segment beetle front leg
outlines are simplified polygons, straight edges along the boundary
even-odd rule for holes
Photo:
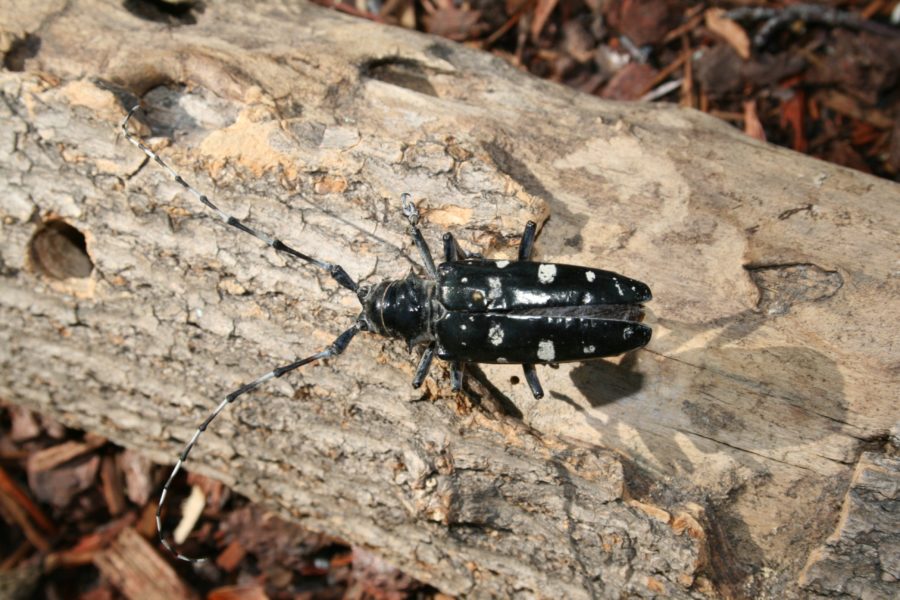
[[[401,198],[402,210],[410,224],[413,239],[422,257],[426,271],[431,278],[437,279],[437,271],[429,248],[418,226],[419,217],[419,213],[417,208],[411,200],[411,194],[407,193],[402,193]]]

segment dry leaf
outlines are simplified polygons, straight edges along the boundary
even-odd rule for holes
[[[16,442],[25,441],[37,437],[41,432],[41,428],[36,415],[31,411],[23,407],[12,405],[7,408],[11,424],[10,439]]]
[[[667,0],[612,0],[606,4],[606,15],[610,25],[625,35],[638,47],[660,43],[665,37],[679,13],[671,9]]]
[[[738,54],[742,59],[747,60],[750,58],[750,40],[743,28],[736,22],[723,16],[726,12],[720,8],[709,8],[705,14],[706,27],[724,39]]]
[[[622,100],[635,100],[641,97],[658,75],[658,71],[649,65],[638,63],[630,63],[620,70],[607,85],[601,94],[603,98]]]
[[[124,596],[130,600],[149,600],[196,599],[197,595],[182,582],[174,570],[156,551],[147,541],[131,528],[125,528],[107,549],[96,554],[93,561],[103,576],[120,590]]]
[[[455,6],[452,1],[444,0],[432,0],[432,3],[422,4],[425,11],[423,18],[424,29],[429,33],[457,41],[463,41],[475,38],[482,32],[484,28],[481,22],[481,12],[464,6],[460,7]]]
[[[122,476],[113,456],[105,456],[102,460],[100,475],[101,475],[102,493],[111,516],[116,516],[124,512],[127,507],[123,490]]]
[[[534,10],[534,14],[531,24],[531,36],[533,40],[537,40],[545,25],[557,4],[559,0],[537,0],[537,4]]]
[[[227,572],[234,571],[246,555],[246,551],[239,541],[234,540],[216,557],[216,564],[222,569]]]
[[[247,584],[249,585],[225,586],[211,590],[208,594],[206,600],[268,600],[265,590],[262,586],[255,584]]]
[[[755,100],[743,101],[744,123],[744,132],[749,136],[762,141],[766,141],[766,137],[764,129],[757,113],[756,104]]]
[[[65,507],[75,495],[93,486],[96,478],[100,463],[100,457],[96,455],[68,462],[64,465],[48,470],[28,470],[28,480],[29,486],[37,499],[59,508]]]
[[[896,172],[900,172],[900,115],[896,120],[892,131],[887,163]]]
[[[27,469],[29,473],[45,471],[49,470],[93,450],[104,443],[98,440],[94,440],[90,442],[85,442],[69,441],[40,450],[29,457],[27,463]]]
[[[128,498],[135,504],[139,506],[146,504],[154,488],[154,484],[152,480],[152,462],[136,452],[130,450],[126,450],[116,456],[117,463],[125,479],[125,491]]]
[[[26,492],[10,477],[2,467],[0,467],[0,495],[6,496],[13,502],[25,510],[33,521],[45,531],[52,534],[57,533],[54,525],[50,520],[34,502],[30,498]]]
[[[782,128],[790,128],[792,135],[792,148],[799,152],[805,152],[807,145],[805,134],[804,118],[805,94],[799,91],[794,91],[793,95],[786,101],[781,104],[781,115],[780,124]]]

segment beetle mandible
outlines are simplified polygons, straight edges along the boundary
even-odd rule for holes
[[[443,263],[436,265],[418,225],[419,213],[409,194],[401,194],[402,213],[408,221],[413,239],[424,264],[426,278],[411,274],[402,280],[389,280],[373,286],[359,286],[341,266],[316,259],[248,225],[218,208],[209,198],[190,185],[157,154],[128,131],[128,123],[140,106],[133,106],[120,125],[125,138],[168,172],[171,177],[228,225],[260,239],[275,250],[328,272],[339,285],[355,293],[363,309],[354,323],[323,350],[273,370],[228,394],[202,422],[182,451],[162,489],[155,522],[161,543],[180,560],[196,562],[206,559],[187,557],[176,550],[162,533],[161,514],[170,486],[202,433],[227,405],[270,379],[277,378],[312,362],[341,354],[358,332],[365,331],[406,341],[409,347],[425,346],[411,383],[415,389],[422,385],[435,356],[449,362],[452,390],[462,389],[465,363],[521,363],[526,381],[536,399],[544,395],[534,366],[615,356],[647,345],[652,329],[642,324],[643,304],[652,298],[648,285],[609,271],[571,265],[530,262],[536,234],[536,223],[529,221],[522,232],[517,261],[486,259],[463,251],[450,232],[443,235]]]

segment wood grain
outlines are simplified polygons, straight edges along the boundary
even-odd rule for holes
[[[139,130],[177,169],[229,211],[369,283],[404,276],[419,260],[399,214],[399,192],[411,191],[418,200],[428,241],[437,249],[444,229],[489,256],[512,258],[525,220],[541,223],[535,259],[607,268],[647,282],[655,294],[647,316],[655,337],[646,350],[617,359],[539,370],[548,397],[535,402],[515,367],[484,367],[491,388],[472,383],[481,403],[450,394],[445,365],[436,369],[424,395],[409,388],[416,361],[399,343],[361,335],[343,356],[271,384],[228,411],[202,439],[189,467],[216,476],[316,528],[376,551],[402,568],[452,594],[558,597],[645,595],[798,595],[797,579],[810,554],[833,530],[859,454],[883,443],[897,418],[899,186],[758,142],[701,113],[664,106],[607,102],[531,78],[497,59],[439,39],[348,18],[300,3],[260,2],[209,6],[191,22],[158,23],[133,15],[111,0],[75,0],[65,3],[4,3],[0,50],[38,47],[18,71],[0,72],[0,209],[2,216],[0,318],[0,395],[169,462],[217,399],[243,382],[328,344],[358,313],[357,301],[315,270],[293,264],[219,224],[115,131],[124,111],[139,98],[147,109]],[[93,269],[88,277],[59,280],[29,260],[31,236],[55,218],[82,232]]]

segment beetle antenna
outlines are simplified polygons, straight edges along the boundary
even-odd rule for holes
[[[179,560],[195,563],[203,562],[208,559],[204,557],[197,558],[186,556],[175,549],[163,534],[161,516],[169,491],[172,482],[181,469],[200,436],[227,405],[232,403],[244,394],[253,390],[268,380],[280,377],[302,366],[315,361],[339,355],[343,352],[357,333],[365,328],[364,323],[360,320],[340,335],[333,343],[323,350],[313,355],[274,369],[253,381],[240,387],[227,395],[206,418],[194,433],[183,449],[162,489],[156,513],[156,525],[159,538],[164,547],[168,550]]]
[[[157,154],[136,137],[129,132],[128,124],[133,115],[139,110],[141,106],[135,105],[128,113],[120,125],[126,139],[168,172],[171,177],[193,195],[205,206],[211,210],[227,224],[253,236],[259,239],[277,251],[297,259],[302,260],[325,271],[330,275],[342,286],[355,292],[358,286],[340,265],[330,263],[314,258],[287,245],[280,240],[270,236],[247,225],[235,217],[226,213],[220,209],[205,195],[192,186]]]

